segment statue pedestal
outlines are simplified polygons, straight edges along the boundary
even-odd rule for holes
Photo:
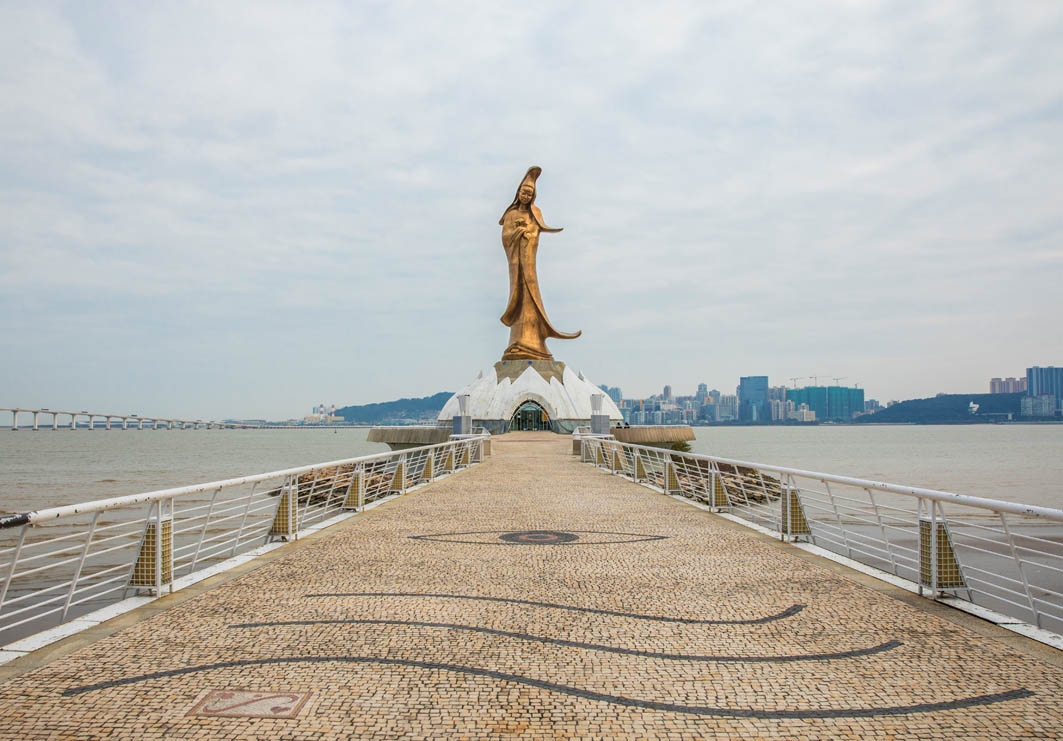
[[[483,426],[493,434],[508,432],[511,428],[513,416],[522,405],[531,402],[541,408],[554,432],[568,434],[580,426],[589,427],[591,423],[593,394],[603,394],[600,388],[562,362],[555,360],[522,360],[500,360],[491,368],[481,372],[478,377],[449,400],[439,415],[440,421],[448,423],[459,413],[458,396],[469,395],[468,412],[474,427]],[[622,422],[622,415],[610,398],[604,397],[602,415],[611,423]]]
[[[507,378],[514,382],[530,367],[548,382],[554,377],[563,383],[563,375],[566,367],[565,363],[554,360],[539,360],[518,359],[514,360],[504,360],[494,363],[496,378],[500,383],[502,379]]]

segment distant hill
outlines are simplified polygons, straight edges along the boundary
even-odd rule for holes
[[[873,414],[857,417],[853,422],[860,423],[966,423],[991,421],[983,415],[1012,413],[1018,419],[1022,393],[1011,393],[1007,394],[950,394],[936,397],[903,401]],[[978,414],[972,415],[968,410],[971,401],[979,405]]]
[[[454,392],[440,392],[431,396],[416,398],[404,398],[392,401],[343,407],[336,410],[336,415],[341,416],[349,423],[379,424],[390,423],[396,424],[411,423],[430,420],[434,421]]]

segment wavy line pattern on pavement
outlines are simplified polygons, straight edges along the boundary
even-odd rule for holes
[[[336,619],[332,620],[298,620],[234,624],[226,627],[233,629],[285,626],[337,625],[343,624],[411,626],[460,630],[514,638],[527,641],[641,657],[683,661],[733,663],[824,661],[852,658],[872,655],[888,651],[903,645],[900,641],[892,640],[871,647],[831,653],[773,656],[726,656],[674,654],[609,646],[500,630],[470,625],[429,622],[373,619]]]
[[[303,595],[308,598],[345,597],[421,597],[509,603],[620,617],[669,623],[691,624],[738,625],[751,625],[762,624],[793,616],[805,608],[804,604],[795,604],[779,613],[761,618],[741,620],[727,620],[666,617],[616,611],[510,598],[432,593],[350,592],[352,593],[314,593]]]
[[[194,666],[142,675],[77,687],[66,690],[61,694],[68,697],[95,691],[157,679],[227,668],[302,663],[333,663],[374,664],[438,670],[511,682],[562,694],[624,706],[706,716],[770,719],[850,718],[926,713],[991,704],[1034,696],[1034,692],[1024,688],[939,702],[877,708],[871,707],[821,709],[811,710],[761,710],[753,708],[733,708],[687,705],[607,694],[518,675],[475,667],[401,659],[353,656],[321,656],[317,657],[289,657],[233,661]]]

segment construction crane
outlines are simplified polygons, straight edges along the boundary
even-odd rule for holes
[[[817,386],[819,385],[818,380],[820,376],[816,375],[818,376],[812,376],[806,377],[814,381],[813,385]]]
[[[794,388],[796,389],[796,381],[803,377],[789,377],[789,379],[792,383]]]
[[[840,385],[840,381],[849,378],[847,377],[832,377],[834,381],[836,386]]]

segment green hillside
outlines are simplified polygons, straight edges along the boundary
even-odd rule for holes
[[[453,394],[452,392],[440,392],[431,396],[416,398],[406,398],[385,402],[348,406],[337,409],[336,414],[351,423],[373,424],[415,422],[435,419],[445,404]]]
[[[914,399],[901,402],[874,414],[861,416],[855,419],[855,423],[967,423],[993,421],[986,415],[1011,413],[1018,419],[1022,392],[1008,394],[951,394],[921,399]],[[978,413],[973,415],[969,411],[970,401],[979,405]]]

